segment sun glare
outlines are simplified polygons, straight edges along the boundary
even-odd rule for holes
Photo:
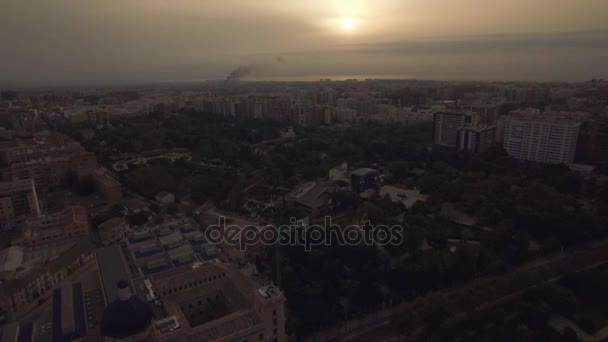
[[[352,30],[355,26],[355,21],[354,23],[353,19],[347,18],[343,18],[341,24],[343,29],[346,30]]]

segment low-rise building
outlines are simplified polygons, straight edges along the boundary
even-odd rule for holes
[[[26,179],[24,180],[20,180],[4,182],[0,182],[0,224],[8,224],[21,222],[29,215],[38,215],[41,211],[33,179]]]
[[[89,223],[86,208],[82,207],[70,207],[57,212],[28,217],[25,223],[25,227],[22,235],[16,242],[25,246],[36,246],[59,241],[64,240],[87,236],[89,232]]]
[[[107,202],[114,203],[121,202],[123,198],[122,187],[120,183],[113,177],[108,173],[108,171],[102,168],[98,168],[92,175],[97,187],[100,194]]]
[[[314,217],[327,213],[330,208],[331,202],[331,198],[330,194],[334,191],[335,186],[332,185],[325,182],[309,182],[297,187],[285,197],[287,205],[304,209],[308,214]]]
[[[351,185],[352,191],[358,194],[367,190],[376,188],[380,184],[381,180],[381,176],[379,171],[374,169],[368,168],[360,168],[355,170],[351,174]]]
[[[287,341],[285,326],[285,297],[279,289],[271,285],[256,288],[241,272],[221,263],[213,263],[194,268],[183,267],[152,276],[151,281],[157,293],[161,296],[163,306],[167,312],[178,324],[175,330],[164,331],[155,323],[155,341]]]
[[[339,180],[347,182],[349,181],[348,176],[348,164],[345,162],[329,170],[329,174],[328,176],[330,181],[339,181]]]
[[[222,341],[226,342],[259,341],[287,341],[285,326],[285,297],[279,289],[271,285],[257,285],[238,270],[220,262],[199,263],[181,266],[153,274],[144,279],[132,279],[126,264],[128,258],[123,257],[120,246],[114,245],[96,250],[98,268],[102,285],[103,296],[107,306],[102,323],[102,335],[117,338],[125,338],[130,340],[166,342],[175,341]],[[154,305],[145,303],[141,296],[142,292],[153,299]],[[150,321],[149,311],[154,311],[157,315]],[[124,310],[131,312],[129,316]]]
[[[125,237],[126,237],[129,226],[125,219],[116,217],[108,220],[102,223],[98,227],[99,234],[103,243],[111,243],[120,240]]]
[[[82,241],[63,253],[58,257],[41,266],[31,269],[25,274],[18,278],[8,280],[0,285],[0,307],[13,317],[17,317],[27,312],[35,307],[51,294],[54,287],[64,279],[78,270],[89,262],[93,257],[93,245],[87,241]]]

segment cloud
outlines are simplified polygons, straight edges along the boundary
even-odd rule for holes
[[[521,52],[529,50],[552,50],[556,52],[562,49],[608,49],[608,31],[567,32],[551,33],[507,34],[449,37],[421,40],[414,40],[379,43],[369,43],[340,46],[338,50],[356,53],[379,53],[415,55],[420,54],[440,54],[500,52],[511,51]]]

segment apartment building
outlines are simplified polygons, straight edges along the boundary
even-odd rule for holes
[[[53,288],[59,284],[67,277],[77,271],[89,262],[93,257],[93,245],[87,241],[82,241],[63,253],[58,257],[41,266],[28,270],[26,274],[19,278],[7,280],[0,287],[0,305],[11,317],[18,317],[22,314],[27,312],[35,307],[45,298],[51,295]]]
[[[79,143],[60,133],[53,132],[46,134],[39,133],[30,138],[23,138],[0,143],[0,166],[3,180],[22,180],[33,179],[39,196],[43,196],[51,190],[61,186],[68,171],[74,171],[80,176],[90,175],[97,166],[97,161],[94,154],[85,150]]]
[[[102,197],[107,201],[111,203],[116,203],[122,201],[123,197],[121,184],[113,177],[109,173],[106,169],[102,168],[97,168],[93,173],[93,179],[97,186],[99,192]]]
[[[475,115],[463,113],[443,112],[438,112],[434,113],[433,122],[433,139],[435,144],[437,145],[454,148],[458,147],[458,134],[459,130],[465,127],[474,126],[476,123]]]
[[[496,127],[490,126],[483,126],[479,127],[464,127],[457,130],[457,146],[459,151],[469,151],[473,153],[479,153],[485,151],[493,145],[496,139]]]
[[[580,128],[581,124],[574,121],[544,116],[536,116],[532,117],[528,116],[512,116],[505,119],[504,138],[504,148],[512,157],[523,160],[547,163],[560,163],[571,164],[574,160]]]
[[[29,215],[36,215],[41,213],[41,212],[35,185],[33,179],[27,179],[23,180],[20,180],[4,182],[0,182],[0,224],[20,223]]]
[[[86,208],[82,207],[70,207],[60,211],[28,217],[25,222],[25,226],[23,234],[17,242],[22,245],[30,247],[42,245],[68,239],[82,237],[88,235],[89,229],[88,218]]]

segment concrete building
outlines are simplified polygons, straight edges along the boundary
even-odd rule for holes
[[[98,229],[102,243],[107,244],[118,241],[126,237],[129,226],[125,219],[123,218],[114,217],[102,223],[98,227]]]
[[[604,164],[608,163],[608,115],[599,115],[582,122],[577,146],[576,157],[577,162],[596,164]]]
[[[434,114],[433,127],[433,139],[435,144],[437,145],[455,148],[458,146],[458,130],[464,127],[467,119],[469,120],[464,113],[459,113],[439,112]]]
[[[153,274],[145,278],[131,279],[127,265],[128,261],[123,257],[120,246],[114,245],[96,250],[97,260],[103,295],[107,307],[102,324],[102,335],[112,337],[111,341],[155,341],[159,342],[180,341],[221,341],[225,342],[260,341],[287,341],[285,326],[285,296],[273,285],[256,285],[240,271],[220,262],[185,265]],[[148,305],[140,298],[142,292],[156,299],[155,305]],[[150,323],[147,313],[150,309],[156,314]],[[133,313],[129,316],[125,314],[125,310]]]
[[[548,117],[526,117],[515,116],[506,118],[505,123],[504,149],[513,157],[522,160],[551,163],[560,163],[571,164],[574,160],[580,127],[580,123],[572,121]]]
[[[288,205],[304,209],[308,214],[314,217],[327,213],[329,209],[331,202],[330,194],[335,190],[333,185],[323,182],[308,182],[298,187],[288,194],[285,199]]]
[[[334,181],[343,181],[348,182],[349,180],[347,175],[348,171],[348,164],[345,162],[329,170],[328,176],[329,180]]]
[[[20,246],[11,246],[1,251],[0,252],[0,279],[4,278],[4,275],[12,273],[18,270],[22,267],[24,258],[24,247]]]
[[[99,192],[102,197],[107,201],[111,203],[116,203],[122,201],[123,197],[121,184],[113,177],[109,173],[108,171],[102,168],[97,168],[94,172],[92,176],[97,186]]]
[[[97,163],[95,154],[87,151],[77,142],[62,134],[54,132],[48,134],[38,133],[30,138],[19,138],[15,140],[0,143],[0,164],[3,180],[22,180],[33,179],[39,196],[46,195],[52,188],[59,188],[62,184],[68,171],[74,171],[80,176],[90,175],[96,167]]]
[[[38,215],[41,211],[33,179],[27,179],[25,180],[21,180],[4,182],[0,182],[0,224],[15,223],[20,223],[29,215]]]
[[[464,127],[457,130],[457,146],[459,151],[469,151],[473,153],[479,153],[484,151],[491,147],[495,143],[496,135],[496,127],[490,126],[483,126],[479,127]]]
[[[352,191],[358,194],[369,189],[376,188],[380,183],[380,172],[377,170],[369,168],[360,168],[355,170],[351,174],[351,185]]]
[[[178,268],[155,275],[151,279],[154,289],[162,298],[163,306],[174,325],[174,329],[163,329],[164,325],[155,322],[154,327],[156,341],[276,341],[288,341],[285,329],[285,298],[281,291],[272,285],[257,288],[241,273],[221,263],[213,263],[194,268],[186,267]]]
[[[83,294],[83,288],[81,283],[73,283],[69,282],[61,285],[53,290],[52,300],[52,331],[53,341],[68,341],[77,340],[85,337],[87,333],[87,324],[85,310],[86,312]]]
[[[43,266],[38,267],[31,269],[22,277],[8,280],[0,285],[0,307],[12,317],[18,317],[32,309],[47,297],[51,295],[53,288],[64,279],[86,265],[93,259],[93,245],[87,241],[82,241]]]
[[[37,246],[64,240],[87,236],[89,232],[89,223],[86,209],[83,207],[71,207],[57,212],[28,217],[25,222],[25,227],[22,235],[16,242],[25,246]]]
[[[209,244],[195,225],[186,223],[178,225],[169,223],[155,226],[149,226],[144,230],[140,230],[129,233],[126,240],[127,248],[125,257],[128,259],[137,273],[143,276],[149,276],[173,268],[191,264],[200,261],[206,261],[214,259],[217,255],[209,248]]]

